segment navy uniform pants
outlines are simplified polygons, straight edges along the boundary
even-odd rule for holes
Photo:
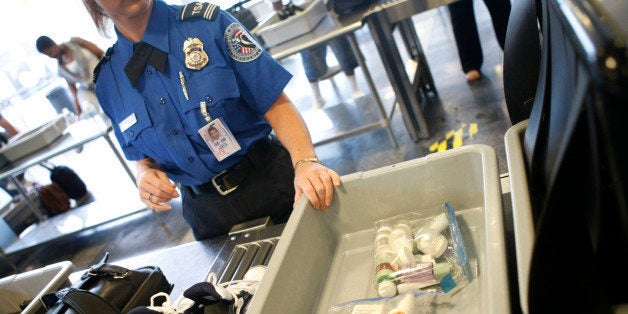
[[[465,73],[474,70],[480,70],[483,62],[483,57],[480,39],[477,28],[473,5],[473,0],[459,0],[448,5],[454,35],[457,46],[462,68]],[[494,31],[498,42],[503,51],[506,33],[511,7],[510,0],[483,0],[490,14]]]
[[[237,189],[226,195],[221,195],[210,182],[201,186],[181,186],[182,196],[183,216],[191,227],[196,240],[201,240],[227,234],[233,225],[269,215],[274,224],[283,223],[287,221],[292,211],[294,198],[294,171],[289,153],[274,136],[269,138],[258,143],[259,147],[254,148],[246,157],[252,166],[251,171],[247,171],[245,179],[240,183]]]

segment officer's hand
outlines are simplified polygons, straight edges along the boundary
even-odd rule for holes
[[[310,162],[299,164],[295,170],[295,178],[294,182],[295,186],[295,197],[293,207],[301,195],[301,194],[305,194],[309,201],[315,208],[326,211],[331,203],[333,198],[334,186],[339,186],[341,182],[340,176],[334,171],[318,163]]]
[[[176,189],[176,185],[170,181],[165,172],[161,171],[162,170],[146,167],[141,167],[138,171],[137,181],[139,194],[141,201],[153,210],[168,210],[172,208],[167,202],[174,198],[179,197],[179,194]]]

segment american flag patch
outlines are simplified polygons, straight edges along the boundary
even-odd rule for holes
[[[251,35],[238,23],[232,23],[226,28],[224,36],[225,41],[229,49],[230,55],[234,60],[241,62],[250,62],[261,56],[262,50],[259,45]]]

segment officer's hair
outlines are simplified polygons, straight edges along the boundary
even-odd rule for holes
[[[55,43],[52,39],[47,36],[41,36],[37,39],[36,43],[36,47],[38,51],[42,53],[47,49],[54,45]]]
[[[107,33],[107,24],[110,18],[106,14],[104,10],[93,0],[83,0],[83,3],[96,26],[100,34],[106,37],[109,37]]]

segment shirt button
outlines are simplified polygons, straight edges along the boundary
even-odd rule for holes
[[[147,72],[148,74],[152,74],[153,71],[151,70],[153,69],[147,68]]]
[[[159,100],[161,104],[166,104],[167,101],[166,98],[162,98],[164,97],[160,98],[160,100]]]
[[[186,159],[191,163],[194,162],[194,157],[191,156]]]
[[[178,129],[174,129],[170,132],[174,135],[178,135],[179,134],[179,130]]]
[[[210,96],[206,96],[206,101],[208,102],[212,102],[213,100],[214,99]]]
[[[134,132],[132,131],[130,131],[129,134],[132,138],[134,136]]]

